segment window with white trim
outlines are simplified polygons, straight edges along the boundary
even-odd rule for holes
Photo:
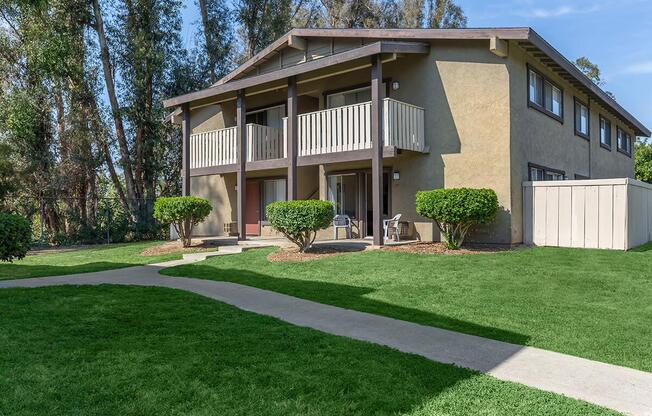
[[[588,107],[578,100],[576,98],[575,103],[575,133],[580,136],[589,139],[589,111]]]
[[[281,178],[277,179],[271,179],[263,180],[262,185],[262,203],[263,201],[262,219],[266,221],[267,219],[266,206],[274,202],[281,201],[286,201],[286,189],[287,187],[285,178]]]
[[[530,68],[528,71],[528,98],[530,106],[543,112],[561,121],[563,120],[563,90],[538,72]]]
[[[617,140],[618,150],[628,155],[631,155],[631,146],[632,148],[631,140],[631,136],[618,127],[617,129]]]
[[[600,115],[600,143],[601,145],[610,149],[611,147],[611,122]]]
[[[371,87],[365,87],[331,94],[328,94],[326,98],[327,103],[327,108],[335,108],[339,107],[367,102],[371,101]]]
[[[358,187],[358,174],[352,173],[348,174],[329,175],[327,179],[328,191],[328,200],[334,204],[336,214],[347,215],[351,218],[357,218]]]
[[[246,124],[255,124],[277,128],[282,128],[283,124],[283,118],[286,116],[285,111],[285,104],[275,106],[246,112]]]

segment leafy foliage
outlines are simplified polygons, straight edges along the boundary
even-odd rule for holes
[[[0,213],[0,261],[10,262],[16,259],[23,259],[30,247],[31,239],[31,224],[24,218],[16,214]]]
[[[191,243],[193,227],[200,223],[211,213],[212,207],[208,200],[202,198],[188,197],[163,197],[156,200],[154,207],[154,218],[164,224],[172,224],[182,241],[184,247],[189,247]]]
[[[587,57],[583,57],[577,58],[574,63],[576,67],[588,77],[595,84],[600,87],[605,87],[605,82],[601,76],[601,72],[599,66],[591,61]],[[615,100],[615,95],[609,91],[605,91],[605,93]]]
[[[280,201],[269,204],[266,208],[268,218],[273,228],[281,233],[287,238],[299,247],[300,252],[303,252],[311,246],[316,236],[316,232],[329,226],[333,218],[334,212],[334,208],[332,202],[317,200],[295,200],[291,201]]]
[[[652,144],[642,141],[640,141],[635,144],[634,149],[635,172],[637,180],[638,179],[652,184]]]
[[[416,196],[416,207],[417,213],[435,221],[444,236],[448,248],[457,249],[462,245],[469,230],[476,225],[489,223],[494,220],[498,210],[498,202],[496,193],[490,189],[452,188],[454,189],[440,189],[418,192]]]
[[[163,99],[208,87],[234,68],[238,62],[258,52],[293,27],[350,27],[373,28],[418,27],[464,27],[467,19],[454,0],[276,0],[195,0],[202,18],[192,45],[182,43],[181,0],[130,1],[80,0],[16,1],[0,0],[0,206],[24,216],[37,225],[42,243],[55,244],[96,242],[110,236],[111,241],[153,238],[159,235],[160,230],[153,218],[153,202],[157,197],[178,195],[180,191],[181,151],[181,127],[166,121],[167,113],[162,104]],[[107,214],[107,204],[116,215]]]

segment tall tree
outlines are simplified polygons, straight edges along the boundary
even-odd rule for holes
[[[301,4],[293,4],[292,0],[240,0],[236,6],[236,19],[240,26],[240,34],[243,45],[243,52],[241,60],[245,60],[250,58],[273,41],[291,29],[293,18],[298,12]]]
[[[177,56],[181,48],[179,33],[182,25],[179,16],[180,2],[160,0],[125,0],[117,4],[109,35],[104,23],[103,14],[99,0],[93,0],[94,28],[96,32],[102,61],[105,84],[110,104],[119,152],[119,159],[130,210],[138,225],[146,229],[150,227],[152,202],[156,196],[161,174],[161,162],[156,156],[158,148],[166,143],[167,137],[162,121],[164,114],[161,104],[166,85],[170,82],[170,75],[180,61]]]
[[[432,28],[464,28],[467,24],[467,19],[463,11],[463,9],[452,0],[428,0],[427,27]]]
[[[233,44],[231,11],[223,0],[198,0],[199,7],[202,25],[203,43],[204,48],[202,56],[206,57],[204,66],[206,75],[210,83],[214,83],[231,69],[232,65]]]

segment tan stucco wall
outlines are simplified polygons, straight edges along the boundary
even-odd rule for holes
[[[404,153],[394,161],[394,169],[400,171],[400,181],[392,181],[392,213],[401,213],[404,219],[415,222],[417,232],[422,239],[438,239],[438,232],[431,222],[416,214],[414,200],[417,191],[446,187],[485,187],[494,189],[498,195],[499,203],[503,207],[494,225],[478,230],[468,237],[468,241],[509,243],[511,193],[509,179],[510,160],[508,156],[510,131],[509,120],[509,76],[504,60],[489,52],[488,41],[462,42],[432,42],[429,57],[409,57],[387,65],[385,75],[400,83],[400,89],[392,92],[390,97],[424,107],[426,142],[430,147],[430,154],[423,156]]]
[[[195,236],[210,236],[223,234],[223,224],[235,221],[236,215],[236,173],[222,175],[211,175],[195,177],[191,177],[191,195],[208,199],[212,205],[213,209],[209,217],[195,228]]]
[[[598,178],[633,176],[633,164],[630,158],[616,151],[616,126],[635,136],[614,117],[591,100],[591,143],[574,135],[574,95],[586,102],[586,96],[527,56],[516,44],[510,45],[509,58],[501,58],[489,52],[489,41],[433,41],[430,54],[425,56],[405,56],[383,65],[383,78],[401,83],[399,90],[389,90],[389,97],[425,108],[426,143],[431,151],[427,154],[403,152],[394,159],[385,160],[384,165],[392,170],[400,170],[400,181],[391,181],[391,213],[402,213],[403,219],[414,223],[417,236],[425,240],[439,239],[438,231],[432,222],[416,214],[414,199],[417,191],[446,187],[486,187],[496,190],[501,208],[496,223],[470,234],[467,241],[502,243],[506,244],[522,242],[522,182],[528,179],[528,162],[562,170],[571,178],[576,174],[589,175],[589,146],[591,150],[591,177]],[[203,229],[208,234],[220,234],[225,221],[235,221],[235,178],[234,174],[223,176],[192,178],[193,194],[209,198],[218,207]],[[527,62],[564,88],[564,120],[563,124],[527,106]],[[367,68],[299,85],[299,113],[325,108],[324,92],[369,82],[371,71]],[[299,168],[299,197],[306,198],[318,188],[317,197],[326,198],[325,173],[335,171],[370,168],[369,160],[350,163]],[[219,106],[205,107],[192,112],[193,132],[233,125],[235,113],[235,101],[228,101]],[[280,89],[247,97],[247,108],[254,108],[282,102],[286,99],[286,89]],[[598,113],[612,120],[612,152],[600,148],[598,137],[599,128]],[[259,177],[285,175],[284,170],[249,172],[248,177]],[[227,199],[220,196],[228,189],[231,195]],[[320,235],[330,238],[329,231]]]
[[[517,243],[522,242],[522,182],[528,180],[528,162],[550,168],[564,171],[568,179],[574,179],[577,174],[597,179],[602,178],[634,177],[634,168],[632,159],[617,151],[616,134],[616,126],[620,127],[634,137],[635,135],[611,114],[605,111],[593,100],[589,101],[587,96],[523,51],[517,44],[511,44],[509,53],[508,68],[510,76],[511,106],[510,123],[511,121],[512,207],[512,242]],[[527,65],[530,65],[563,89],[563,124],[535,109],[528,107],[527,98],[528,81],[527,76]],[[574,124],[574,96],[589,105],[590,115],[590,141],[575,135]],[[599,114],[604,116],[612,123],[612,151],[607,151],[599,146]]]

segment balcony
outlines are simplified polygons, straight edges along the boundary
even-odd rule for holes
[[[367,102],[298,115],[298,156],[312,156],[351,151],[371,149],[371,102]],[[417,152],[426,152],[424,128],[424,109],[410,104],[387,98],[383,102],[383,145],[399,149]],[[195,169],[237,164],[237,141],[236,126],[223,129],[190,135],[190,168]],[[287,128],[287,119],[284,119],[284,128],[276,128],[254,124],[247,124],[247,162],[280,159],[286,158]]]

